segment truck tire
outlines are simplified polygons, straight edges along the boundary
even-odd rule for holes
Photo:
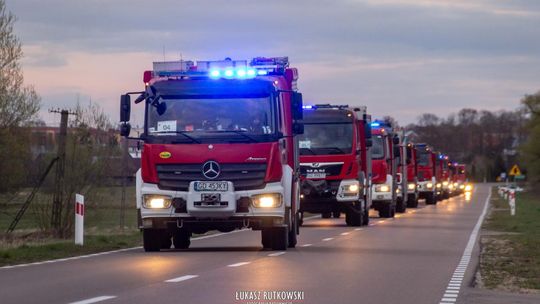
[[[161,245],[160,249],[170,249],[172,245],[172,240],[171,235],[167,232],[165,232],[161,234]]]
[[[299,227],[303,225],[304,221],[304,212],[300,212],[299,215],[299,220],[298,224],[299,222]]]
[[[363,224],[363,220],[364,216],[363,212],[359,210],[360,211],[349,210],[346,214],[346,222],[348,226],[352,226],[356,227],[364,225]]]
[[[426,195],[426,205],[431,205],[436,204],[436,195],[433,193],[429,193],[427,194]]]
[[[146,252],[156,252],[160,251],[161,247],[161,243],[162,239],[161,235],[161,231],[157,229],[153,229],[147,228],[149,229],[143,229],[143,247]]]
[[[287,227],[272,227],[270,228],[265,228],[261,230],[261,240],[263,247],[268,249],[275,250],[286,250],[289,245],[289,240],[288,238],[290,234]]]
[[[381,208],[379,211],[379,217],[384,218],[389,218],[393,217],[393,213],[395,212],[395,205],[393,205],[389,203]]]
[[[408,198],[407,203],[407,207],[410,208],[417,208],[418,206],[418,197],[417,199],[416,195],[409,195]]]
[[[175,248],[178,249],[185,249],[189,248],[190,245],[190,241],[191,233],[182,229],[180,229],[174,234],[173,239],[173,243]]]
[[[288,248],[295,248],[295,247],[297,243],[297,237],[299,229],[299,225],[298,227],[299,221],[299,214],[297,214],[294,221],[292,221],[292,228],[289,230],[288,235]]]
[[[322,213],[321,216],[323,219],[331,218],[332,214],[331,212],[324,212],[326,213]]]
[[[399,213],[405,213],[407,207],[403,197],[397,199],[396,207],[396,211]]]
[[[369,223],[369,207],[368,209],[365,205],[363,212],[363,218],[364,216],[362,224],[365,226],[367,226]]]
[[[337,211],[336,212],[332,212],[333,219],[334,218],[340,218],[341,214],[341,212]]]

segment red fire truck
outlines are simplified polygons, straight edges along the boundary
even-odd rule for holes
[[[437,196],[436,187],[437,183],[436,174],[436,160],[437,158],[431,147],[424,143],[418,143],[414,145],[416,149],[417,171],[419,198],[426,200],[426,204],[436,204],[437,200]]]
[[[371,135],[370,127],[371,119],[367,114],[365,107],[355,108],[342,105],[324,105],[304,106],[303,120],[305,131],[299,138],[301,175],[302,180],[301,189],[301,216],[303,212],[316,213],[321,213],[324,218],[328,218],[332,213],[338,218],[340,213],[344,212],[347,225],[352,226],[367,225],[369,220],[369,209],[371,205],[371,195],[369,191],[371,171],[370,141]]]
[[[136,196],[140,227],[143,233],[143,243],[145,251],[158,251],[174,244],[175,248],[189,248],[191,235],[214,230],[225,232],[245,228],[261,231],[263,247],[281,251],[296,244],[299,220],[299,172],[297,135],[303,134],[302,115],[302,96],[297,91],[297,68],[289,68],[288,57],[266,58],[259,57],[251,60],[239,60],[203,61],[155,62],[153,71],[144,72],[144,91],[127,93],[121,97],[121,134],[126,137],[130,132],[130,94],[138,96],[134,103],[145,102],[144,132],[140,138],[144,143],[140,169],[136,177]]]
[[[443,199],[447,199],[451,196],[453,188],[452,177],[452,172],[450,168],[450,165],[449,156],[445,155],[441,155],[440,160],[442,168],[441,173],[441,178],[442,178],[440,182],[442,185],[442,193],[441,195]]]
[[[407,157],[406,160],[407,182],[407,207],[412,208],[417,208],[418,206],[419,195],[418,184],[418,174],[417,155],[417,151],[415,146],[411,143],[407,143],[405,147],[405,152]]]
[[[397,159],[399,155],[399,137],[396,136],[392,127],[389,123],[378,121],[371,122],[372,132],[372,141],[373,145],[371,150],[372,158],[372,206],[379,212],[379,216],[385,218],[394,217],[396,209],[397,195]]]
[[[466,170],[466,165],[464,164],[453,163],[453,173],[452,178],[454,183],[454,187],[457,191],[458,194],[464,192],[466,181],[467,183]]]
[[[409,177],[407,173],[407,167],[409,161],[407,156],[406,145],[405,143],[407,139],[405,136],[404,130],[395,130],[395,137],[399,139],[399,144],[394,146],[397,153],[397,177],[396,200],[396,212],[401,213],[406,212],[407,204],[408,185]]]

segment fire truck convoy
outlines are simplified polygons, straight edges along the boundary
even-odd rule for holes
[[[261,241],[264,248],[279,250],[295,247],[304,212],[319,213],[325,218],[345,213],[346,224],[350,226],[368,225],[370,207],[376,209],[382,218],[394,217],[395,212],[405,212],[407,207],[417,208],[419,199],[424,199],[428,205],[466,190],[465,165],[451,162],[448,157],[436,152],[425,143],[410,143],[402,130],[397,130],[388,122],[372,121],[365,108],[324,104],[303,107],[302,96],[297,90],[298,70],[291,68],[287,57],[257,57],[250,60],[192,61],[153,62],[153,70],[143,73],[144,90],[123,94],[120,100],[120,135],[143,142],[141,168],[136,175],[136,202],[138,213],[138,223],[143,235],[143,245],[145,252],[171,248],[188,249],[192,234],[201,234],[213,230],[225,232],[246,228],[261,231]],[[144,103],[144,132],[137,138],[130,137],[131,95],[136,95],[135,104]]]
[[[324,105],[304,106],[303,122],[305,133],[299,137],[301,178],[301,200],[300,209],[302,220],[304,212],[323,214],[324,219],[333,214],[338,218],[340,213],[345,213],[346,225],[355,226],[367,225],[369,220],[369,210],[371,206],[370,187],[371,166],[370,162],[371,132],[370,128],[371,118],[366,112],[366,107],[351,108],[346,106],[324,104]]]
[[[127,93],[121,96],[121,135],[128,136],[130,132],[130,95],[138,96],[134,103],[145,102],[144,131],[140,139],[144,141],[140,169],[136,176],[136,196],[140,227],[143,233],[143,246],[146,252],[171,248],[189,248],[191,234],[200,234],[212,230],[224,232],[245,228],[260,230],[263,247],[278,250],[295,247],[299,224],[300,194],[298,135],[303,134],[302,115],[302,96],[297,90],[298,70],[290,67],[287,57],[266,58],[258,57],[251,60],[196,61],[154,62],[153,71],[143,72],[144,91]]]
[[[375,121],[371,123],[372,131],[372,141],[373,145],[371,150],[372,160],[372,205],[374,209],[378,211],[380,217],[385,218],[394,217],[396,211],[397,195],[397,164],[399,153],[399,146],[400,140],[389,123],[380,121]]]

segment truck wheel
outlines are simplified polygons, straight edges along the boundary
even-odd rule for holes
[[[177,249],[185,249],[189,248],[190,244],[190,239],[191,233],[187,231],[180,229],[182,230],[179,230],[174,234],[173,239],[174,247]]]
[[[369,208],[365,207],[363,211],[363,225],[367,226],[369,223]]]
[[[429,194],[426,194],[426,205],[432,205],[436,203],[436,198],[435,194],[431,193],[427,193]]]
[[[288,247],[291,248],[295,248],[295,247],[297,243],[297,238],[299,227],[298,225],[299,221],[299,214],[297,214],[294,221],[292,221],[292,228],[288,233]]]
[[[326,213],[322,213],[321,217],[325,219],[330,218],[331,218],[332,214],[331,212],[324,212]]]
[[[172,245],[171,235],[167,232],[165,232],[161,234],[161,245],[160,249],[170,249]]]
[[[304,212],[300,212],[299,215],[299,220],[298,225],[301,226],[303,225],[304,221]]]
[[[395,206],[389,203],[381,208],[379,211],[379,217],[384,218],[389,218],[393,217],[393,214],[395,210]]]
[[[286,250],[289,244],[289,239],[288,241],[289,234],[288,227],[273,227],[269,228],[261,229],[261,233],[262,243],[264,248],[270,248],[273,250]]]
[[[334,218],[340,218],[341,214],[341,212],[337,211],[336,212],[332,212],[333,219]]]
[[[409,195],[408,198],[407,203],[407,207],[410,208],[417,208],[418,206],[418,197],[417,199],[415,195]]]
[[[400,198],[402,199],[398,199],[396,205],[396,210],[398,213],[402,213],[406,212],[406,208],[407,208],[406,204],[404,200],[404,198]]]
[[[362,226],[363,222],[363,216],[364,218],[363,212],[359,211],[358,212],[356,211],[351,210],[346,213],[346,222],[348,226],[353,226],[357,227],[358,226]]]
[[[157,229],[143,229],[143,247],[146,252],[155,252],[160,251],[162,238],[161,237],[161,231]]]

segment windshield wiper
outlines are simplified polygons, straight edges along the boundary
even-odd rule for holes
[[[345,152],[343,149],[336,147],[324,147],[324,149],[328,149],[337,151],[342,154],[346,154],[346,150]]]
[[[201,142],[193,137],[189,135],[186,134],[186,131],[162,131],[158,132],[153,132],[150,134],[170,134],[168,133],[175,134],[180,134],[189,139],[193,142],[196,143],[200,144]]]
[[[218,131],[207,131],[205,132],[218,133],[234,133],[240,135],[249,140],[252,142],[256,143],[259,142],[259,141],[252,137],[244,133],[247,131],[231,130],[220,130]]]
[[[300,148],[301,154],[302,155],[303,155],[302,152],[304,150],[309,152],[313,155],[317,155],[312,149],[308,148]]]

